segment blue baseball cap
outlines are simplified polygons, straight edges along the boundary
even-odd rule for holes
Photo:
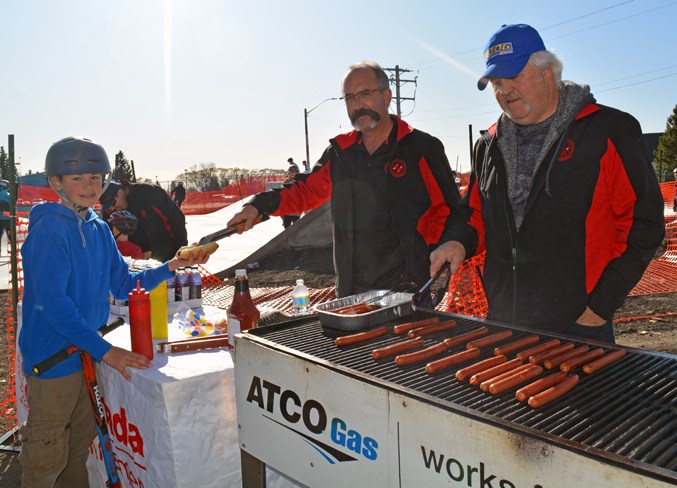
[[[495,32],[488,42],[484,50],[486,69],[477,84],[479,90],[483,90],[489,82],[489,78],[514,78],[523,70],[532,54],[546,49],[542,39],[534,28],[525,24],[509,24],[503,26]]]

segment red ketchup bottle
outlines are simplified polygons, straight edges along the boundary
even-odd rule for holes
[[[151,361],[154,355],[153,348],[151,321],[151,311],[150,294],[140,286],[140,281],[137,281],[137,288],[128,294],[129,315],[130,319],[131,347],[133,352],[139,353],[144,355]]]
[[[228,340],[230,349],[234,349],[235,344],[234,339],[235,334],[251,329],[256,327],[260,317],[260,313],[253,302],[250,294],[248,280],[245,269],[238,269],[235,276],[233,301],[227,311],[228,333]]]

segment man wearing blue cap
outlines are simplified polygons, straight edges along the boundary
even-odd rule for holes
[[[475,146],[473,168],[463,205],[472,211],[469,225],[431,255],[431,274],[445,262],[481,253],[486,249],[484,283],[490,309],[487,318],[578,337],[613,342],[612,317],[641,277],[664,235],[663,204],[656,176],[646,155],[639,123],[631,115],[597,103],[588,86],[561,80],[562,62],[546,48],[538,32],[527,24],[503,25],[490,39],[484,51],[486,69],[477,84],[482,91],[489,83],[503,112],[496,123],[481,135]]]

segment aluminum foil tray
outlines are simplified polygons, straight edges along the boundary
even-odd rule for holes
[[[397,317],[403,317],[411,314],[413,310],[412,303],[414,294],[405,292],[390,293],[390,290],[371,290],[366,292],[315,305],[314,309],[318,313],[320,321],[324,326],[342,330],[356,331],[368,328],[392,320]],[[333,310],[367,301],[371,304],[379,304],[382,308],[366,313],[353,315],[333,313]]]

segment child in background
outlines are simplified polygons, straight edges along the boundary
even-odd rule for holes
[[[108,222],[115,239],[117,247],[121,254],[135,259],[143,259],[143,254],[140,246],[128,240],[129,236],[137,230],[138,224],[138,220],[130,211],[123,210],[113,212],[109,217]]]
[[[148,368],[152,364],[145,356],[113,346],[98,334],[97,329],[106,324],[109,318],[108,291],[119,299],[125,299],[138,280],[145,289],[150,290],[173,275],[176,268],[200,264],[207,260],[203,253],[188,261],[174,258],[155,268],[132,274],[120,254],[107,224],[98,218],[91,208],[102,193],[105,179],[111,170],[108,158],[102,146],[90,139],[71,137],[55,142],[46,154],[45,171],[50,185],[61,197],[61,203],[48,202],[34,206],[29,216],[29,231],[21,250],[24,270],[24,284],[22,325],[19,340],[28,389],[28,417],[26,425],[21,428],[22,450],[19,457],[23,473],[22,484],[23,488],[61,486],[88,487],[86,462],[90,444],[95,435],[95,422],[82,370],[80,355],[75,353],[37,377],[31,367],[71,345],[90,354],[95,361],[103,361],[131,381],[129,368]]]

